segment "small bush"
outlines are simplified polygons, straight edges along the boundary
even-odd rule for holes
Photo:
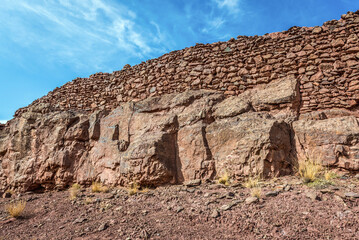
[[[134,195],[138,193],[140,188],[139,184],[135,181],[131,183],[128,189],[128,194],[130,195]]]
[[[219,177],[218,182],[220,184],[224,184],[222,185],[228,186],[230,183],[230,176],[226,170],[223,175]]]
[[[244,187],[249,188],[255,188],[259,186],[259,179],[260,179],[259,175],[255,176],[252,176],[248,177],[248,178],[244,183]]]
[[[15,218],[19,218],[22,214],[26,206],[26,201],[22,200],[16,202],[14,202],[7,205],[5,207],[10,216],[14,217]]]
[[[262,193],[262,189],[259,187],[255,187],[251,189],[251,196],[255,197],[260,198]]]
[[[81,188],[81,186],[77,183],[73,184],[69,189],[69,196],[71,200],[72,200],[76,199],[79,192]]]
[[[324,177],[326,181],[329,181],[338,177],[336,173],[332,171],[328,170],[326,170],[324,174]]]
[[[109,190],[110,189],[102,184],[103,183],[97,182],[93,182],[91,186],[91,188],[92,192],[96,193],[97,192],[108,192]]]
[[[304,183],[308,183],[313,182],[317,179],[319,175],[322,170],[322,165],[312,160],[308,159],[309,160],[299,162],[299,169],[298,171],[301,178]]]

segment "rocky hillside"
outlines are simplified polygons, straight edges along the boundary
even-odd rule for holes
[[[319,161],[326,166],[352,171],[359,171],[359,125],[357,119],[357,105],[359,89],[358,52],[359,13],[349,12],[340,19],[327,22],[321,27],[294,27],[285,32],[268,34],[260,37],[240,37],[227,42],[201,45],[170,53],[153,60],[109,74],[96,74],[87,79],[76,79],[17,112],[16,117],[0,128],[0,192],[14,188],[24,191],[44,189],[65,188],[75,182],[83,184],[99,181],[109,185],[125,185],[135,180],[142,185],[155,186],[197,179],[212,179],[227,172],[235,179],[257,174],[267,177],[289,174],[296,171],[298,163],[309,158]]]

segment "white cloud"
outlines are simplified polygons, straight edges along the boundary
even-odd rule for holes
[[[0,120],[1,125],[2,124],[5,124],[8,120]]]
[[[150,32],[145,26],[141,26],[137,24],[137,17],[135,13],[126,7],[113,1],[99,0],[46,0],[33,2],[5,0],[4,7],[0,8],[0,24],[6,28],[7,36],[22,47],[33,48],[41,48],[43,52],[47,54],[46,58],[51,61],[58,62],[69,63],[78,68],[82,68],[86,66],[96,66],[100,67],[108,60],[110,53],[115,54],[122,53],[126,58],[133,57],[140,57],[149,56],[162,52],[161,42],[163,38],[154,36],[160,31],[158,26]],[[11,21],[7,20],[11,15]],[[100,69],[92,69],[95,71]]]
[[[214,0],[218,7],[222,9],[225,8],[226,8],[227,11],[229,11],[229,13],[238,13],[240,10],[240,5],[239,7],[240,0]]]
[[[208,26],[204,28],[203,27],[202,32],[207,33],[211,32],[212,31],[216,30],[222,27],[222,26],[225,22],[225,20],[224,19],[220,17],[217,17],[213,19],[208,21],[207,25]]]

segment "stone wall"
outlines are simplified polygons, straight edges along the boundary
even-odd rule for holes
[[[189,89],[201,89],[222,91],[227,95],[237,95],[259,84],[271,82],[289,75],[294,75],[298,82],[301,96],[300,113],[306,113],[318,110],[337,108],[353,110],[358,106],[359,94],[359,73],[358,69],[359,47],[358,43],[359,23],[359,12],[354,13],[348,12],[339,19],[326,22],[320,27],[293,27],[286,31],[251,37],[241,36],[226,42],[219,42],[211,44],[198,44],[192,47],[177,51],[173,51],[158,58],[146,61],[132,67],[127,64],[122,70],[111,73],[97,73],[87,78],[78,78],[48,93],[48,95],[34,101],[30,106],[40,105],[45,111],[79,109],[92,112],[98,109],[115,109],[121,102],[136,101],[152,96],[158,96],[169,93],[183,92]],[[18,110],[14,115],[18,116],[27,111],[27,107]]]

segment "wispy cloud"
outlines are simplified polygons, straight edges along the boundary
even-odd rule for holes
[[[222,9],[224,8],[225,9],[231,13],[238,13],[240,10],[240,5],[239,7],[240,0],[214,0],[218,7]]]
[[[206,27],[202,29],[202,32],[206,33],[217,30],[218,29],[222,27],[225,22],[225,20],[224,19],[220,17],[216,17],[216,18],[209,20]]]
[[[153,20],[151,24],[157,27],[150,31],[144,26],[137,24],[137,17],[135,13],[126,7],[113,1],[99,0],[46,0],[29,3],[25,1],[17,1],[5,0],[3,11],[0,8],[0,24],[7,27],[6,32],[8,36],[21,47],[30,48],[34,47],[41,48],[43,52],[47,54],[46,59],[56,61],[67,63],[71,62],[76,68],[82,68],[85,66],[97,66],[102,69],[110,54],[121,54],[124,58],[135,57],[139,58],[149,57],[165,51],[160,45],[163,38],[156,36],[160,31],[159,26]],[[96,50],[96,57],[92,56],[95,48]],[[11,21],[8,20],[11,14]]]

